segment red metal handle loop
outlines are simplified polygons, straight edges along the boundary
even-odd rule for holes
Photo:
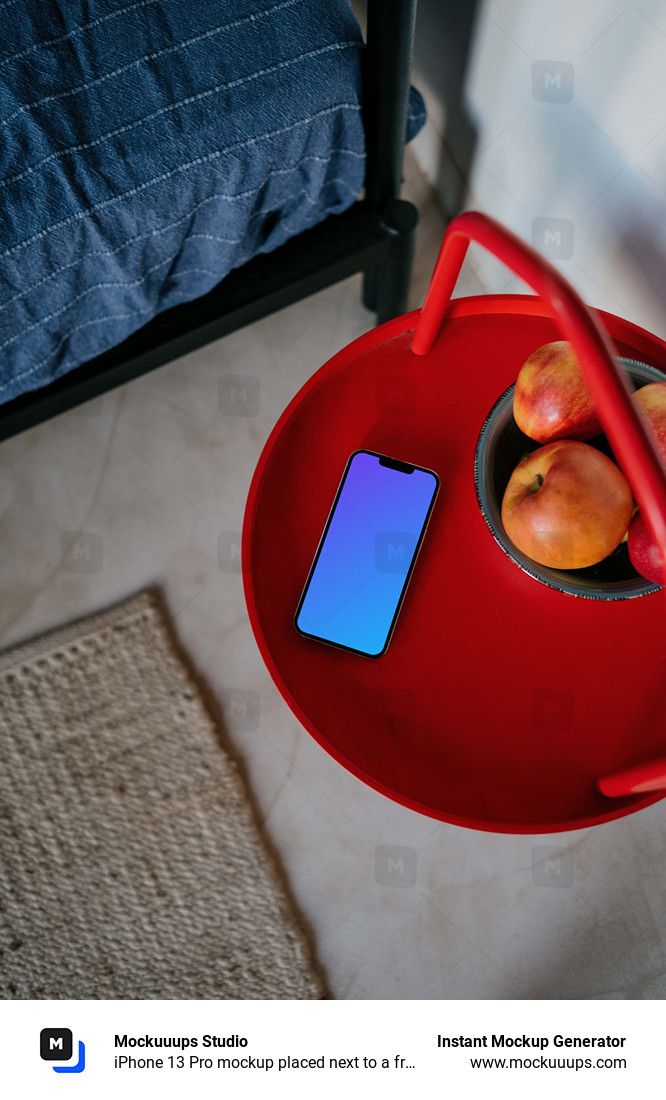
[[[530,286],[549,306],[565,337],[572,345],[599,411],[600,420],[619,463],[628,479],[635,497],[666,560],[666,470],[635,405],[623,373],[616,363],[611,342],[593,314],[573,288],[552,265],[527,244],[492,218],[477,212],[468,212],[455,217],[446,232],[411,346],[416,355],[425,355],[430,351],[442,325],[460,270],[471,240],[481,244]],[[635,793],[636,773],[641,772],[642,781],[655,784],[648,789],[666,788],[666,766],[661,762],[600,780],[598,787],[605,795],[617,796]]]
[[[469,212],[454,218],[446,232],[411,346],[416,355],[426,355],[431,348],[440,328],[469,245],[472,240],[482,245],[529,285],[548,303],[566,338],[572,344],[598,408],[600,419],[616,456],[629,481],[636,498],[666,559],[666,471],[635,406],[623,374],[616,364],[610,340],[594,316],[577,293],[555,268],[532,248],[493,219],[481,213]]]
[[[627,769],[602,778],[597,783],[597,790],[606,797],[618,797],[636,794],[643,794],[663,789],[666,785],[666,759],[662,758],[648,763]]]

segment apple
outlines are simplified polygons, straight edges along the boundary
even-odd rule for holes
[[[520,370],[515,387],[513,405],[514,418],[521,431],[532,439],[545,444],[559,439],[588,440],[601,433],[602,427],[597,414],[596,406],[570,344],[565,341],[557,341],[542,346],[530,355]]]
[[[630,525],[628,536],[628,548],[630,559],[635,569],[645,578],[660,585],[666,585],[666,566],[662,550],[657,544],[647,523],[638,510]],[[666,461],[666,382],[658,382],[646,385],[637,391],[633,396],[635,402],[651,429],[653,438],[661,457]]]
[[[628,534],[628,548],[630,559],[636,571],[648,580],[660,585],[666,585],[666,565],[662,551],[654,539],[652,532],[638,510],[631,523]]]
[[[633,399],[644,418],[651,427],[653,436],[662,456],[666,458],[666,382],[656,382],[642,387],[633,394]]]
[[[629,527],[633,506],[632,493],[624,474],[605,454],[584,442],[561,439],[539,448],[521,461],[512,473],[502,501],[501,516],[506,533],[517,548],[541,565],[561,569],[577,569],[597,564],[617,547]]]

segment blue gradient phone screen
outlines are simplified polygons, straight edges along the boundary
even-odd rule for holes
[[[417,468],[407,472],[381,464],[380,456],[360,451],[352,457],[322,545],[296,620],[298,628],[305,634],[370,655],[379,655],[385,647],[437,486],[437,479],[431,472]]]

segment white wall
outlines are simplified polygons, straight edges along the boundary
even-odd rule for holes
[[[456,205],[456,181],[461,170],[470,188],[462,205],[491,213],[554,260],[589,303],[626,317],[666,338],[666,2],[643,0],[639,4],[599,0],[482,0],[478,5],[462,0],[419,0],[413,78],[426,97],[431,119],[411,148],[448,208]],[[524,289],[506,270],[474,249],[470,257],[491,291]],[[465,66],[465,35],[471,46]]]

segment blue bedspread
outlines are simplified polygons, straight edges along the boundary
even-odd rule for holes
[[[0,402],[45,384],[121,341],[160,311],[206,293],[231,269],[283,243],[292,235],[351,205],[363,187],[364,139],[359,106],[361,33],[345,0],[0,0]],[[411,131],[422,121],[419,97],[411,102]]]

